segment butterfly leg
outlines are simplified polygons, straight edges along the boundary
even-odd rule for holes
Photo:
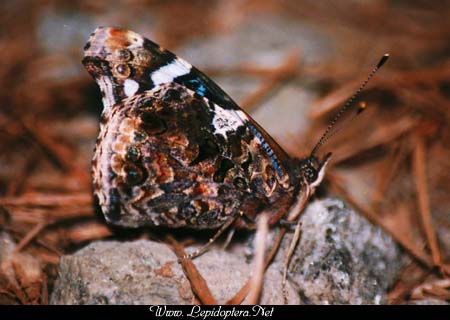
[[[224,249],[222,250],[226,250],[226,249],[229,245],[230,244],[235,232],[236,228],[236,226],[233,226],[229,231],[226,238],[225,242],[222,248]]]
[[[292,221],[285,219],[281,218],[279,221],[280,226],[284,227],[289,230],[293,230],[291,229],[296,226],[298,222],[296,221]]]
[[[232,217],[224,223],[212,238],[210,238],[208,242],[199,249],[191,253],[184,256],[185,259],[193,259],[199,256],[208,250],[209,248],[220,235],[232,224],[241,216],[235,216],[237,217]]]
[[[242,213],[240,214],[241,220],[237,221],[236,222],[230,230],[227,235],[227,237],[223,246],[223,250],[225,250],[231,242],[232,239],[236,229],[239,228],[245,228],[251,230],[256,229],[256,220],[252,219],[246,215]]]
[[[298,219],[293,238],[290,245],[289,249],[284,262],[284,266],[282,284],[283,295],[284,299],[284,303],[287,304],[288,300],[287,293],[286,285],[287,273],[289,267],[290,261],[295,251],[296,247],[301,235],[301,223],[300,219]]]

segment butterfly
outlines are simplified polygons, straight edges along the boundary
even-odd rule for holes
[[[294,221],[324,176],[331,153],[321,158],[316,156],[317,149],[329,134],[329,129],[311,154],[303,159],[290,157],[264,129],[242,109],[213,81],[189,63],[135,32],[115,27],[99,27],[91,35],[84,48],[83,64],[99,85],[104,108],[100,120],[100,130],[92,163],[94,193],[107,221],[113,224],[126,227],[161,226],[172,228],[186,227],[193,229],[220,229],[216,236],[230,226],[252,228],[260,214],[269,214],[269,225],[275,225],[285,220]]]

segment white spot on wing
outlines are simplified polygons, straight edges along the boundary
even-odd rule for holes
[[[137,92],[139,88],[139,84],[135,81],[130,79],[126,79],[124,82],[123,86],[124,88],[124,92],[127,97],[131,97],[132,96]]]
[[[226,131],[236,131],[238,127],[242,126],[244,123],[238,113],[239,111],[224,109],[217,105],[213,104],[214,110],[213,124],[215,131],[213,133],[223,135],[226,139]]]
[[[164,66],[155,71],[151,74],[151,78],[155,86],[164,83],[172,82],[176,78],[183,75],[188,74],[190,71],[192,66],[184,60],[178,58],[174,60],[169,64]]]
[[[99,78],[98,78],[97,82],[104,96],[102,100],[105,109],[111,107],[116,103],[113,92],[113,86],[111,80],[107,77],[103,76]]]

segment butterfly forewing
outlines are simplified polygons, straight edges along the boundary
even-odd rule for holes
[[[104,107],[101,129],[93,162],[94,188],[103,212],[109,221],[125,226],[162,225],[173,227],[216,228],[232,217],[243,215],[253,220],[261,211],[270,211],[273,216],[282,217],[293,203],[298,187],[290,169],[290,158],[257,123],[234,103],[214,82],[188,63],[136,33],[116,28],[98,28],[91,36],[85,47],[85,56],[83,63],[98,83],[102,92]]]

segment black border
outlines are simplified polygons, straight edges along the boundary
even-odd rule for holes
[[[247,317],[237,316],[229,316],[224,320],[240,319],[315,319],[319,318],[330,319],[359,319],[364,320],[371,318],[380,320],[421,319],[450,319],[450,307],[443,305],[424,306],[426,305],[376,306],[371,305],[363,306],[336,306],[318,306],[262,306],[269,310],[273,307],[273,312],[271,316],[251,316]],[[66,320],[70,319],[85,320],[82,318],[106,319],[121,319],[126,320],[149,319],[184,319],[195,320],[224,319],[224,317],[216,316],[204,317],[188,317],[187,314],[191,312],[193,306],[167,306],[168,310],[181,310],[184,316],[176,317],[158,316],[149,310],[150,306],[51,306],[8,306],[2,305],[0,309],[1,319],[38,319],[34,317],[46,319],[61,319]],[[251,312],[252,306],[220,306],[220,311],[233,310],[247,310]],[[219,306],[201,306],[202,311],[210,311],[219,310]]]

